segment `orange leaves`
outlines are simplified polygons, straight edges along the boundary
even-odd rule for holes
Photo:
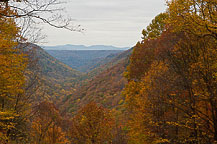
[[[40,143],[52,144],[56,143],[63,144],[67,143],[68,141],[66,138],[66,134],[62,131],[61,124],[61,117],[59,113],[59,112],[54,105],[54,104],[45,101],[43,102],[42,102],[34,108],[34,116],[32,120],[32,124],[31,135],[33,139],[32,139],[34,144],[42,144]]]
[[[128,80],[137,80],[141,79],[142,75],[143,77],[146,71],[147,72],[150,67],[150,66],[152,62],[155,57],[155,49],[156,40],[152,40],[148,41],[146,39],[144,43],[141,43],[139,41],[133,49],[133,52],[130,58],[130,64],[127,69],[128,71],[128,72],[127,76]]]
[[[103,108],[92,102],[83,107],[75,116],[73,119],[72,124],[70,135],[72,142],[77,143],[100,143],[111,142],[112,138],[113,138],[112,129],[114,125],[114,119],[109,110]]]
[[[164,92],[160,83],[164,81],[158,81],[161,79],[166,79],[165,74],[169,73],[168,72],[168,67],[165,63],[161,62],[153,61],[149,69],[144,75],[141,79],[140,81],[135,81],[131,80],[126,87],[123,92],[123,94],[125,97],[126,107],[129,113],[129,119],[128,124],[129,130],[128,134],[130,143],[151,143],[155,141],[157,137],[154,133],[155,127],[157,127],[160,125],[156,125],[156,119],[154,119],[156,115],[152,112],[154,111],[162,106],[163,106],[164,96],[163,98],[165,90]]]
[[[0,21],[0,32],[1,30],[0,37],[0,85],[0,89],[2,93],[0,93],[0,97],[4,95],[4,97],[10,94],[11,95],[13,96],[19,93],[22,93],[22,86],[24,86],[24,77],[23,72],[26,66],[26,60],[24,56],[20,50],[16,47],[18,43],[16,41],[21,37],[17,34],[19,33],[19,29],[16,25],[13,18],[1,18]],[[7,11],[10,12],[12,11]]]
[[[173,0],[168,3],[168,13],[169,17],[165,22],[166,28],[161,34],[157,36],[152,35],[155,28],[150,26],[142,33],[146,39],[150,33],[150,38],[138,43],[134,48],[134,51],[131,57],[131,62],[128,68],[127,76],[129,82],[123,93],[125,95],[126,107],[129,113],[129,118],[128,125],[130,129],[128,133],[129,139],[132,143],[191,143],[195,143],[199,142],[204,143],[213,143],[217,138],[216,91],[217,87],[216,74],[217,53],[216,52],[216,19],[212,20],[216,15],[216,1],[204,0]],[[209,136],[204,138],[204,134]],[[149,135],[151,132],[153,135]]]
[[[26,113],[26,109],[28,106],[27,102],[21,101],[25,99],[24,89],[25,83],[24,69],[25,71],[27,64],[27,59],[20,48],[18,46],[18,42],[21,38],[19,34],[20,30],[17,26],[13,18],[8,18],[1,16],[0,19],[0,114],[0,134],[3,130],[6,134],[4,139],[9,141],[9,143],[15,139],[20,141],[25,140],[24,136],[26,136],[25,130],[26,126],[24,123],[27,121],[25,117]],[[1,4],[0,11],[10,13],[16,13],[8,8],[3,8]],[[0,135],[0,143],[2,137]]]

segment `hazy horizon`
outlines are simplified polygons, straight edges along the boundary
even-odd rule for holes
[[[92,45],[78,44],[69,44],[65,43],[67,44],[53,45],[39,45],[43,47],[44,46],[45,47],[49,47],[62,46],[70,45],[71,47],[71,45],[74,46],[83,46],[87,47],[96,46],[109,46],[119,48],[129,48],[127,46],[125,47],[117,46],[111,45],[97,44]]]
[[[141,41],[141,33],[144,28],[148,25],[155,16],[162,12],[166,10],[166,5],[165,0],[133,0],[135,1],[127,0],[112,0],[108,1],[104,0],[93,0],[89,1],[83,0],[70,0],[65,6],[65,10],[67,15],[74,19],[74,25],[80,25],[86,30],[82,33],[76,32],[72,32],[62,29],[58,29],[45,25],[42,32],[48,36],[45,40],[48,43],[44,43],[43,46],[52,46],[69,44],[76,45],[84,45],[88,46],[95,45],[111,45],[117,47],[131,47],[135,45],[139,39]]]
[[[92,45],[88,46],[84,45],[79,45],[65,44],[67,45],[63,45],[49,46],[41,46],[43,49],[48,50],[127,50],[131,48],[132,47],[118,47],[110,45]]]

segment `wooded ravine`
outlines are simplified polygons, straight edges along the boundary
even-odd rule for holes
[[[50,9],[50,6],[55,6],[57,1],[23,0],[1,1],[0,3],[0,144],[7,144],[136,144],[217,144],[217,0],[171,0],[167,2],[167,10],[157,15],[142,32],[142,39],[138,41],[136,45],[131,48],[120,49],[112,46],[90,46],[90,50],[80,45],[78,50],[74,44],[71,50],[70,45],[42,48],[29,40],[38,36],[29,36],[35,29],[33,25],[39,25],[39,20],[53,27],[76,31],[83,31],[77,27],[70,27],[69,22],[63,19],[63,26],[54,21],[63,17],[54,14],[59,8]]]

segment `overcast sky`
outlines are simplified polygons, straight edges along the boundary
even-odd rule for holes
[[[141,32],[151,21],[156,15],[160,13],[165,11],[166,7],[165,0],[69,0],[66,7],[67,14],[72,18],[75,19],[74,24],[80,24],[85,29],[84,33],[72,32],[66,30],[56,29],[51,27],[45,26],[43,32],[43,33],[47,35],[46,41],[47,43],[43,45],[62,45],[66,44],[81,45],[111,45],[121,47],[131,47],[135,45],[137,41],[141,40]]]

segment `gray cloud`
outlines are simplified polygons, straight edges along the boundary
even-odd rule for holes
[[[164,12],[166,8],[164,0],[69,0],[66,6],[67,15],[68,15],[74,19],[76,24],[81,24],[86,30],[83,34],[75,32],[71,32],[64,30],[59,30],[46,26],[43,32],[47,34],[47,39],[48,43],[46,45],[76,44],[92,45],[101,44],[119,46],[133,46],[137,41],[141,39],[141,32],[151,21],[154,17],[161,12]]]

